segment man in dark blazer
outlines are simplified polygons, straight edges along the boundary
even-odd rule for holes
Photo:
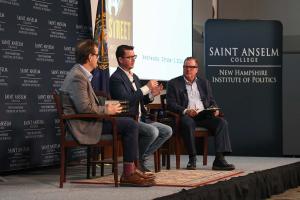
[[[232,151],[229,137],[227,121],[218,115],[220,115],[219,110],[207,111],[206,108],[218,107],[213,97],[210,85],[208,81],[197,76],[199,64],[195,57],[189,57],[185,59],[183,67],[183,76],[176,77],[168,82],[167,93],[167,108],[172,111],[181,115],[180,122],[181,128],[180,133],[183,138],[189,157],[189,161],[187,165],[187,169],[196,169],[196,151],[194,133],[196,126],[206,127],[215,137],[215,148],[216,154],[212,169],[215,170],[231,170],[235,169],[234,165],[228,164],[223,155]]]
[[[75,54],[77,65],[76,63],[66,77],[60,89],[62,96],[63,113],[67,114],[86,113],[104,114],[113,115],[121,112],[122,108],[120,104],[111,104],[101,105],[95,93],[94,92],[90,82],[93,77],[91,73],[97,66],[98,52],[97,44],[91,40],[83,40],[78,43],[75,49]],[[134,161],[138,159],[138,129],[137,124],[132,118],[117,118],[116,120],[118,131],[122,136],[123,150],[123,173],[120,180],[120,184],[139,186],[149,186],[153,185],[153,178],[145,175],[136,169]],[[67,120],[67,132],[72,134],[73,136],[79,143],[88,145],[97,143],[101,137],[101,131],[109,132],[112,128],[110,122],[104,122],[96,120]]]
[[[162,86],[158,84],[158,82],[154,80],[150,80],[146,85],[142,86],[139,79],[131,70],[133,69],[136,57],[134,53],[133,46],[124,45],[120,45],[116,51],[116,56],[119,66],[110,78],[110,94],[113,99],[121,100],[125,100],[129,102],[129,110],[130,114],[137,115],[139,116],[139,120],[138,124],[139,130],[139,152],[140,170],[146,172],[151,172],[148,168],[147,163],[148,157],[152,154],[167,140],[171,137],[172,131],[171,127],[157,122],[148,121],[145,116],[146,112],[145,105],[153,101],[153,97],[159,95],[162,89]]]

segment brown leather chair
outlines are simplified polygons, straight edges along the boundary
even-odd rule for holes
[[[168,111],[166,108],[166,94],[162,94],[160,97],[161,103],[161,108],[164,114],[165,121],[169,118],[173,119],[174,124],[173,125],[173,135],[166,149],[162,150],[166,153],[165,154],[167,162],[167,169],[170,169],[170,154],[172,146],[172,140],[175,145],[176,165],[176,169],[180,169],[180,146],[181,142],[180,129],[180,115],[173,112]],[[193,135],[197,138],[201,138],[203,141],[203,165],[207,165],[208,145],[208,140],[209,132],[206,128],[200,127],[196,127],[196,129]],[[159,116],[157,120],[163,123],[164,123],[163,120],[159,119]],[[159,161],[161,153],[158,155],[159,159],[158,157]]]
[[[60,160],[60,183],[59,187],[62,188],[64,182],[66,182],[67,157],[67,149],[73,147],[87,146],[87,179],[90,175],[90,167],[93,166],[93,170],[95,170],[95,164],[101,164],[102,167],[101,172],[102,177],[104,172],[103,165],[107,163],[112,164],[112,169],[114,176],[114,182],[116,187],[118,187],[118,159],[117,155],[119,146],[118,145],[120,138],[118,137],[117,130],[116,122],[114,117],[109,115],[87,114],[79,114],[65,115],[63,112],[62,104],[60,95],[58,91],[54,91],[53,95],[57,110],[60,123],[61,136],[60,137],[60,147],[61,151]],[[85,120],[89,119],[98,120],[103,120],[103,119],[111,121],[112,125],[112,133],[102,133],[101,139],[97,144],[93,145],[84,145],[80,144],[76,141],[75,141],[71,135],[67,135],[66,130],[67,126],[65,122],[71,119],[80,119]],[[104,147],[113,147],[112,154],[112,159],[103,159],[103,156],[101,156],[101,160],[95,159],[95,154],[91,153],[94,149],[92,148],[99,148],[100,146],[102,150],[101,153],[103,155]],[[95,172],[92,173],[95,174]]]

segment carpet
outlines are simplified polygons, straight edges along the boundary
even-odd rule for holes
[[[203,170],[162,170],[161,172],[155,173],[156,177],[155,182],[156,180],[156,186],[162,186],[185,187],[193,187],[205,185],[214,183],[223,180],[227,180],[233,177],[245,175],[243,171],[238,170],[228,171],[223,171]],[[92,179],[76,180],[70,182],[72,183],[89,184],[114,184],[113,175],[106,176]]]

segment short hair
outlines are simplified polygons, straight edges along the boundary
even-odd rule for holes
[[[186,62],[190,60],[194,60],[199,68],[199,64],[198,60],[194,57],[188,57],[184,60],[183,65],[184,68]]]
[[[133,50],[134,48],[134,46],[125,45],[121,45],[117,47],[116,52],[116,57],[118,64],[120,64],[118,59],[119,57],[123,57],[125,53],[125,50]]]
[[[97,54],[97,52],[94,52],[94,47],[97,47],[97,43],[94,41],[90,39],[86,39],[78,42],[75,48],[75,54],[76,62],[80,64],[85,64],[87,61],[90,54]]]

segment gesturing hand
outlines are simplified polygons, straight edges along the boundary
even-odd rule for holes
[[[114,102],[114,104],[110,103],[109,103],[105,105],[105,114],[112,115],[114,115],[118,113],[121,113],[122,109],[122,107],[120,103],[115,104]]]
[[[215,117],[219,116],[220,113],[219,110],[214,111],[213,113]]]
[[[155,96],[159,95],[163,89],[163,85],[161,84],[159,84],[159,85],[151,90],[152,95]]]
[[[149,88],[151,90],[158,86],[158,82],[155,80],[149,80],[147,84],[147,85]]]

